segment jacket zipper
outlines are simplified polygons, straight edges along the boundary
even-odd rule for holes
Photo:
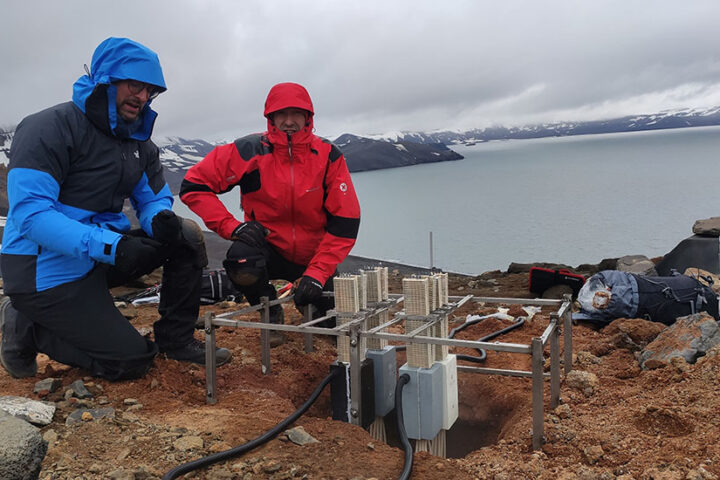
[[[292,142],[291,135],[287,133],[288,144],[288,148],[290,164],[290,184],[291,190],[290,194],[291,218],[292,244],[292,255],[291,259],[294,261],[296,253],[296,234],[295,219],[294,196],[295,187],[294,176],[294,164],[292,148]]]
[[[115,198],[117,197],[117,193],[123,183],[124,177],[125,167],[126,169],[127,158],[125,149],[126,145],[122,140],[119,140],[119,145],[121,161],[120,164],[120,180],[116,185],[114,191],[110,200],[110,205],[112,206]]]

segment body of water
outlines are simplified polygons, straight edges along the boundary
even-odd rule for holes
[[[469,147],[452,147],[464,156],[463,160],[352,174],[362,209],[360,235],[352,254],[423,266],[430,266],[430,231],[433,239],[433,265],[448,271],[478,274],[488,270],[505,269],[512,262],[557,262],[575,266],[581,263],[596,263],[605,258],[634,254],[657,256],[667,253],[681,240],[691,235],[694,220],[720,215],[720,126],[643,132],[489,142]],[[223,201],[238,213],[239,193],[234,191],[224,195]],[[179,214],[188,214],[184,205],[176,205]]]

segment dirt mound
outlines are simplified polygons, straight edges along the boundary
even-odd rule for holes
[[[680,364],[645,372],[637,364],[636,346],[651,340],[658,326],[630,318],[602,329],[580,324],[573,329],[575,369],[597,377],[595,389],[575,389],[562,382],[560,407],[545,412],[545,443],[541,451],[531,451],[531,390],[530,379],[458,373],[460,418],[448,435],[449,460],[422,453],[415,454],[412,479],[711,479],[720,477],[720,425],[717,414],[720,409],[720,349],[711,350],[694,365]],[[221,328],[217,331],[218,343],[233,352],[233,362],[218,369],[218,404],[206,406],[204,368],[159,357],[148,375],[142,380],[113,383],[85,377],[86,372],[66,367],[40,356],[38,377],[16,381],[0,370],[0,392],[34,398],[33,383],[50,376],[62,379],[63,388],[43,398],[59,407],[52,423],[42,429],[50,444],[40,479],[158,478],[176,465],[241,444],[267,431],[297,408],[327,374],[336,354],[332,340],[316,337],[314,353],[304,354],[302,337],[291,333],[289,342],[272,351],[272,374],[262,375],[260,367],[259,335],[257,330]],[[325,391],[310,411],[296,422],[319,442],[299,446],[281,435],[254,451],[192,474],[186,478],[231,479],[390,479],[399,477],[403,462],[392,417],[387,421],[387,442],[376,439],[359,427],[331,420],[329,391]],[[452,277],[451,295],[527,297],[527,274],[492,272],[479,277]],[[542,332],[550,318],[545,310],[530,321],[500,338],[503,342],[526,343]],[[67,416],[78,408],[114,407],[115,418],[66,425]],[[489,352],[485,367],[529,370],[529,356]],[[493,317],[460,332],[456,338],[476,339],[508,324]],[[94,397],[88,400],[65,399],[65,388],[83,376]],[[132,323],[139,329],[148,328],[157,317],[154,306],[140,306]],[[470,314],[495,313],[495,306],[467,305],[453,314],[459,320]],[[390,291],[399,292],[401,276],[390,272]],[[286,306],[286,321],[300,323],[300,314]],[[202,310],[228,311],[213,305]],[[509,314],[524,314],[516,306]],[[477,354],[471,349],[457,353]]]

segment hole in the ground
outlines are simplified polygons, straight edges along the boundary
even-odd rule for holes
[[[512,411],[506,411],[499,413],[491,414],[482,419],[476,419],[458,418],[452,428],[446,433],[446,458],[462,458],[474,451],[497,442],[500,433]],[[402,448],[397,431],[397,418],[394,410],[385,417],[386,443],[394,447]],[[411,440],[413,447],[415,442]]]
[[[500,431],[504,423],[502,418],[498,416],[493,416],[483,421],[467,420],[459,418],[447,433],[446,440],[446,453],[448,458],[462,458],[474,451],[485,446],[491,445],[497,442]]]

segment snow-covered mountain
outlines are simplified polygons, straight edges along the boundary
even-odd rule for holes
[[[177,137],[167,138],[158,139],[156,143],[160,150],[160,158],[165,170],[165,177],[173,193],[177,195],[181,183],[186,171],[193,165],[197,163],[205,157],[216,145],[202,140],[190,140]]]
[[[373,135],[369,138],[393,142],[406,141],[425,143],[442,143],[446,145],[469,144],[502,139],[520,139],[589,134],[625,132],[674,128],[720,125],[720,106],[711,108],[670,110],[652,114],[637,115],[605,120],[574,122],[563,122],[518,126],[498,126],[462,131],[408,132],[391,132],[379,135]]]
[[[405,166],[463,158],[447,146],[469,144],[501,139],[517,139],[586,134],[606,133],[702,126],[720,125],[720,106],[706,109],[690,109],[667,111],[654,114],[638,115],[606,120],[578,122],[564,122],[519,126],[496,126],[465,131],[398,132],[362,137],[350,134],[342,135],[333,141],[344,152],[350,171],[362,171]],[[208,154],[217,144],[198,139],[171,138],[154,138],[160,150],[161,160],[165,168],[167,180],[173,192],[177,193],[187,169]],[[8,155],[15,128],[0,129],[0,164],[8,164]]]
[[[335,145],[343,152],[350,171],[353,172],[391,168],[444,161],[458,160],[464,157],[442,143],[420,142],[409,140],[391,141],[371,139],[350,134],[343,134],[334,141]]]
[[[14,129],[4,129],[0,128],[0,164],[7,165],[9,160],[9,151],[12,140],[14,133]]]
[[[390,168],[435,162],[461,159],[463,157],[442,144],[438,143],[404,141],[394,142],[370,139],[349,134],[343,134],[333,142],[342,150],[348,164],[348,168],[352,172]],[[191,140],[180,138],[159,139],[156,143],[160,149],[160,157],[165,167],[166,173],[166,179],[173,192],[177,193],[186,170],[208,154],[216,144],[212,144],[202,140]]]

